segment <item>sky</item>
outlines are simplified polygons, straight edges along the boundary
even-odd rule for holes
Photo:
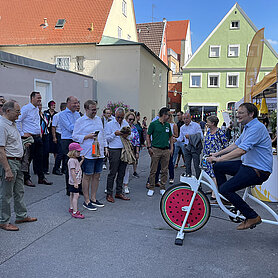
[[[153,22],[160,21],[165,17],[168,21],[179,20],[190,20],[191,28],[192,49],[193,54],[201,44],[233,6],[237,2],[230,0],[151,0],[133,0],[135,9],[136,23],[152,22],[152,17],[154,18]],[[278,0],[237,0],[238,3],[258,29],[265,27],[265,37],[270,43],[274,49],[278,52],[278,17],[277,13],[278,9]],[[153,4],[154,8],[152,9]]]

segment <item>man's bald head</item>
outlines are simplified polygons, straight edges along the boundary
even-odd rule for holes
[[[67,108],[73,112],[75,112],[77,110],[78,104],[78,99],[74,96],[69,96],[66,101],[67,103]]]
[[[191,121],[191,114],[187,112],[183,114],[183,117],[185,125],[189,125]]]

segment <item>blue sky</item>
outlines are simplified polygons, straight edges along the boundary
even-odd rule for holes
[[[151,0],[133,0],[134,2],[136,18],[137,23],[152,22],[152,4],[154,4],[154,21],[161,21],[165,17],[168,21],[189,19],[191,23],[192,41],[192,49],[194,53],[196,50],[211,32],[236,2],[231,0]],[[259,30],[265,26],[265,38],[268,39],[274,49],[278,52],[278,17],[277,13],[278,9],[278,0],[239,0],[238,3]]]

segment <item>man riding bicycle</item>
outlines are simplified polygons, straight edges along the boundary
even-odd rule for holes
[[[254,227],[256,225],[261,223],[261,217],[237,194],[235,192],[249,186],[261,184],[268,179],[272,171],[273,160],[271,139],[265,126],[257,119],[258,115],[258,109],[254,104],[248,103],[244,103],[239,106],[237,114],[237,121],[245,126],[241,135],[234,144],[216,153],[211,154],[211,157],[207,158],[208,162],[217,162],[213,167],[220,193],[232,203],[247,219],[237,227],[238,230],[242,230]],[[233,176],[232,178],[227,181],[226,174]],[[241,160],[230,160],[241,157]]]

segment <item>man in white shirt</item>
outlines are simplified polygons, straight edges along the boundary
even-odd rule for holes
[[[59,117],[60,113],[66,109],[67,103],[63,102],[60,105],[60,110],[62,110],[53,116],[52,127],[52,133],[53,141],[56,145],[57,143],[57,155],[55,159],[55,163],[52,172],[52,174],[57,175],[62,175],[62,173],[63,171],[65,174],[65,171],[67,170],[62,168],[62,172],[60,171],[61,162],[63,161],[63,165],[65,164],[63,156],[63,153],[61,143],[61,128],[59,122]]]
[[[190,136],[194,136],[195,135],[200,134],[200,139],[204,138],[203,137],[203,134],[200,126],[198,123],[191,121],[191,116],[189,113],[185,113],[184,116],[184,125],[181,126],[180,130],[180,134],[178,138],[177,137],[177,142],[184,142],[184,154],[186,170],[186,174],[191,176],[192,174],[191,166],[192,160],[193,158],[194,169],[195,167],[196,177],[198,178],[200,174],[200,170],[199,166],[200,162],[200,153],[199,148],[193,149],[194,148],[188,149],[187,147],[189,144],[189,140]],[[200,143],[198,146],[202,143],[198,142]]]
[[[100,117],[96,116],[97,110],[96,104],[93,100],[89,100],[84,103],[85,115],[76,121],[74,128],[72,137],[74,141],[79,142],[82,148],[81,155],[85,157],[84,161],[82,165],[83,176],[82,183],[82,188],[84,199],[83,207],[89,210],[95,210],[100,207],[104,207],[104,205],[96,199],[96,194],[98,189],[100,177],[101,171],[102,173],[103,159],[107,153],[107,143],[105,137],[103,126],[102,122]],[[93,151],[93,142],[97,139],[100,149],[100,154],[98,157]],[[91,186],[91,198],[89,198],[89,189]]]
[[[127,137],[129,136],[123,134],[120,130],[124,127],[129,127],[129,124],[124,120],[125,110],[121,107],[116,110],[115,117],[112,121],[108,122],[105,128],[106,139],[108,143],[109,149],[109,154],[110,172],[107,178],[107,196],[106,198],[108,202],[114,203],[115,201],[112,195],[113,193],[113,187],[114,181],[117,174],[116,185],[116,193],[115,198],[126,200],[131,200],[122,193],[123,180],[125,173],[127,163],[121,161],[121,155],[123,146],[120,136]]]
[[[51,185],[52,183],[47,180],[44,175],[43,170],[43,142],[42,140],[41,129],[39,111],[38,105],[41,104],[41,97],[40,92],[32,92],[30,95],[30,103],[26,105],[21,108],[21,114],[17,121],[17,127],[21,135],[22,139],[32,136],[35,142],[30,146],[30,152],[29,167],[32,160],[33,160],[33,167],[34,171],[38,176],[38,183],[41,184]],[[35,187],[30,178],[29,169],[26,171],[24,171],[24,184],[28,186]],[[25,153],[28,155],[28,152]]]

